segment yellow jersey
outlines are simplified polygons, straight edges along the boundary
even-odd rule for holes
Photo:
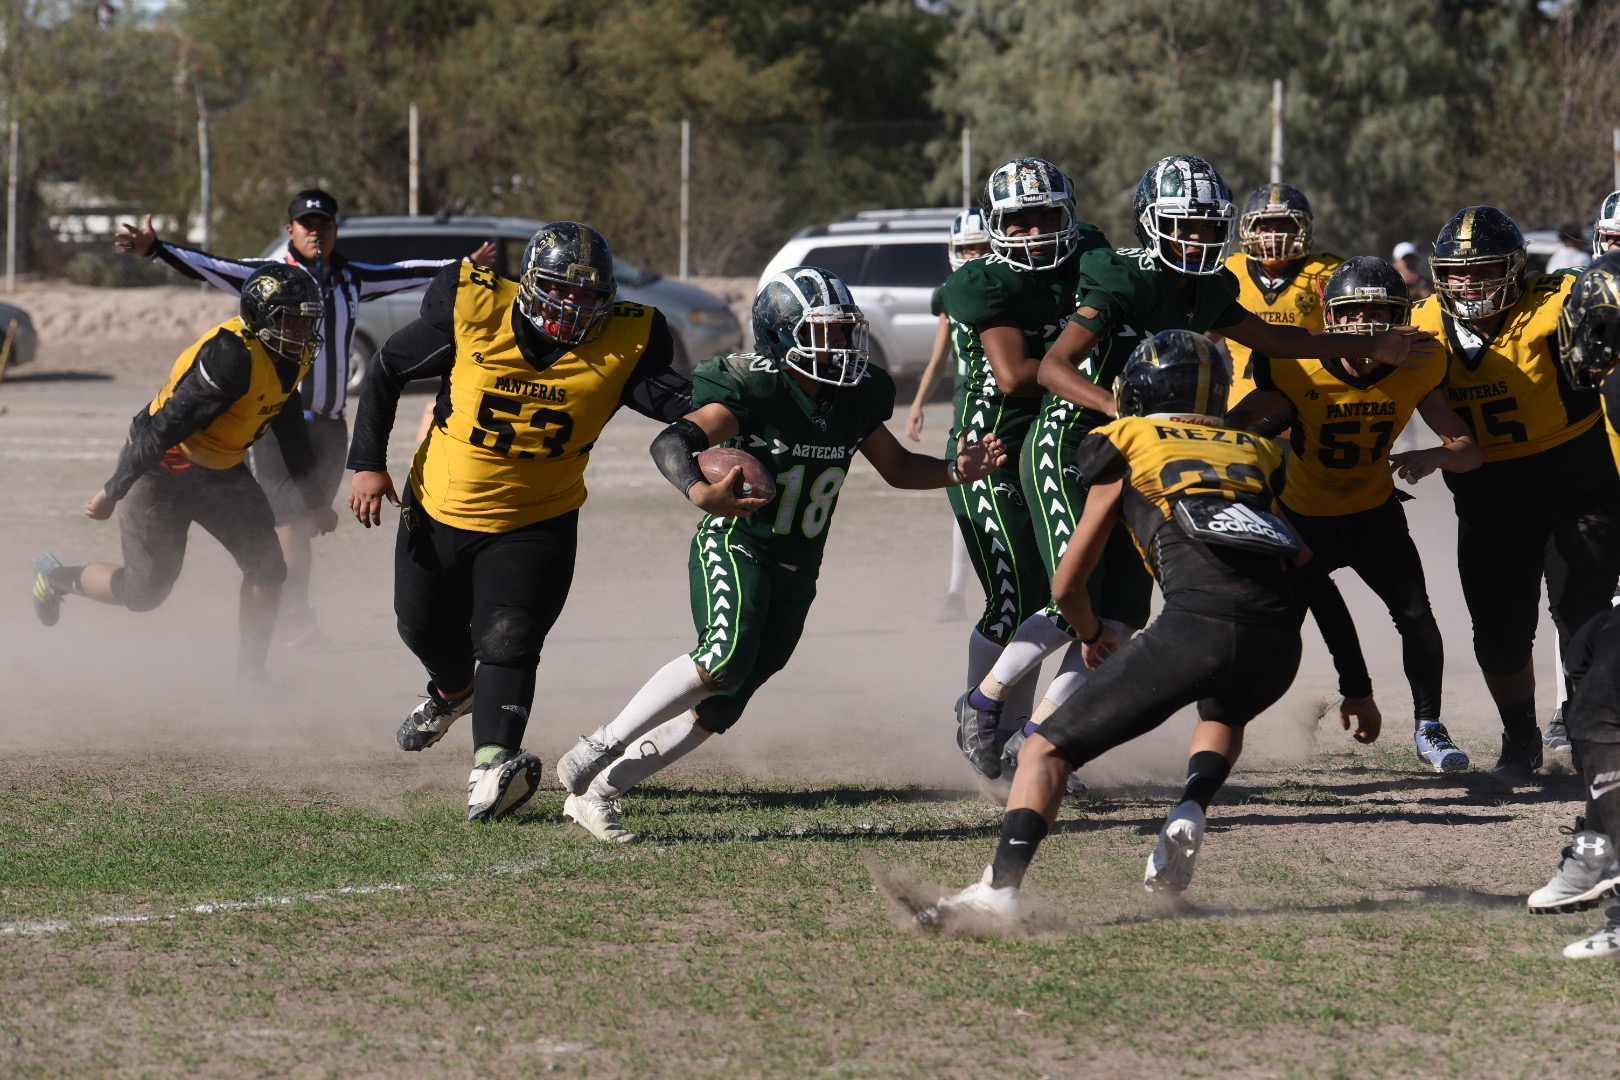
[[[511,323],[519,286],[463,259],[453,315],[454,361],[449,377],[449,413],[420,446],[411,465],[411,482],[420,505],[433,517],[451,526],[479,532],[502,533],[575,510],[587,500],[584,474],[592,446],[615,411],[649,339],[654,308],[619,302],[597,338],[564,353],[540,371],[522,353]]]
[[[1438,358],[1422,369],[1384,366],[1365,377],[1354,376],[1340,361],[1256,358],[1255,371],[1258,388],[1285,395],[1299,416],[1292,426],[1293,459],[1282,501],[1291,511],[1310,516],[1338,516],[1374,509],[1386,503],[1395,490],[1388,472],[1388,450],[1425,398],[1446,382],[1446,365]]]
[[[1324,329],[1322,298],[1326,283],[1331,274],[1344,260],[1336,255],[1321,253],[1308,255],[1280,288],[1272,291],[1263,282],[1260,263],[1239,251],[1227,259],[1226,264],[1240,283],[1238,304],[1268,323],[1295,326],[1311,330]],[[1228,405],[1234,406],[1257,387],[1253,378],[1251,349],[1227,338],[1226,345],[1233,362],[1233,376]]]
[[[147,413],[154,416],[171,398],[180,382],[192,368],[201,349],[223,331],[238,338],[251,358],[251,379],[247,393],[236,400],[225,413],[174,447],[192,463],[210,469],[222,470],[234,467],[244,460],[248,450],[267,430],[287,400],[296,390],[303,373],[289,386],[284,387],[275,361],[239,316],[209,332],[181,354],[172,367],[166,382],[149,405]]]
[[[1576,392],[1564,382],[1555,354],[1557,320],[1576,277],[1561,273],[1529,276],[1523,296],[1509,310],[1499,331],[1470,359],[1458,335],[1455,321],[1443,312],[1435,296],[1414,305],[1412,324],[1436,333],[1446,354],[1448,371],[1447,400],[1481,445],[1485,463],[1518,458],[1548,450],[1581,435],[1599,421],[1597,394]]]

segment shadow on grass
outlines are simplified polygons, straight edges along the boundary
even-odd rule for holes
[[[1103,925],[1122,926],[1144,924],[1168,919],[1247,918],[1305,915],[1362,914],[1414,911],[1433,905],[1468,906],[1494,910],[1519,909],[1525,905],[1525,896],[1492,893],[1455,886],[1429,885],[1406,887],[1405,891],[1416,895],[1378,899],[1370,898],[1327,904],[1286,904],[1245,906],[1204,906],[1182,899],[1162,901],[1157,912],[1120,917]]]

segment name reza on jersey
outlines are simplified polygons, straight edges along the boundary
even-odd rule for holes
[[[1244,432],[1227,429],[1204,427],[1177,428],[1155,425],[1155,432],[1160,439],[1183,439],[1253,446],[1258,445],[1254,436]]]
[[[1327,414],[1329,419],[1351,416],[1374,416],[1397,415],[1397,409],[1395,403],[1391,401],[1362,401],[1358,402],[1329,403]]]
[[[517,394],[557,403],[566,402],[567,388],[538,382],[525,381],[503,376],[497,376],[495,390],[499,392]]]

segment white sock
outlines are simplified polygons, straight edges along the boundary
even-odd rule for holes
[[[1033,671],[1037,671],[1041,663],[1060,648],[1074,640],[1061,630],[1051,618],[1043,612],[1031,616],[1021,625],[1015,635],[1007,644],[994,664],[989,674],[980,684],[981,691],[994,700],[1008,701],[1012,688]]]
[[[1090,676],[1092,670],[1085,666],[1082,644],[1075,640],[1068,647],[1058,672],[1048,687],[1046,693],[1031,718],[1037,724],[1041,723],[1076,692]]]
[[[700,726],[694,713],[688,712],[658,726],[639,740],[592,782],[592,790],[601,797],[614,798],[620,796],[647,778],[694,750],[713,734]]]
[[[968,582],[973,573],[971,561],[959,528],[952,522],[952,560],[949,593],[955,596],[965,596]]]
[[[967,676],[967,689],[971,689],[978,685],[992,668],[1004,647],[984,635],[976,627],[970,632],[968,647]]]
[[[688,711],[699,701],[713,692],[704,684],[696,664],[689,655],[682,655],[667,664],[652,676],[621,711],[615,719],[597,730],[593,737],[615,749],[621,748],[659,725]]]

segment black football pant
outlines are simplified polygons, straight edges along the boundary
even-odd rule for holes
[[[1620,607],[1588,621],[1570,642],[1565,654],[1566,670],[1575,690],[1565,707],[1565,715],[1575,763],[1585,785],[1587,828],[1615,837],[1611,829],[1620,830]]]
[[[1371,510],[1336,516],[1308,516],[1285,509],[1286,515],[1327,572],[1349,566],[1383,602],[1402,640],[1403,666],[1411,691],[1416,725],[1440,719],[1444,658],[1443,641],[1427,595],[1424,571],[1398,495],[1393,495],[1383,504]]]
[[[426,668],[434,686],[444,693],[458,692],[476,679],[476,696],[472,717],[474,744],[520,748],[534,696],[536,671],[544,639],[560,614],[570,587],[576,558],[578,510],[504,533],[486,533],[457,528],[431,518],[407,489],[395,548],[395,609],[400,637]]]
[[[1620,570],[1620,481],[1602,424],[1567,443],[1528,457],[1488,463],[1472,473],[1444,475],[1454,496],[1458,520],[1458,559],[1460,580],[1473,625],[1475,653],[1482,671],[1491,676],[1510,676],[1530,664],[1544,574],[1548,577],[1549,609],[1558,632],[1566,642],[1586,622],[1609,607]],[[1557,554],[1558,572],[1547,575],[1549,542]]]
[[[1156,728],[1180,708],[1197,701],[1200,719],[1241,727],[1281,697],[1293,681],[1302,651],[1296,620],[1280,626],[1245,623],[1168,608],[1091,674],[1090,678],[1041,725],[1040,731],[1076,768]]]

